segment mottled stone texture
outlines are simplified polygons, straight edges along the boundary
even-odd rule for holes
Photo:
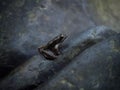
[[[117,40],[119,35],[110,43],[107,41],[101,42],[107,38],[116,34],[115,32],[120,32],[120,14],[119,10],[120,2],[119,0],[0,0],[0,80],[1,86],[3,90],[31,90],[37,87],[38,85],[40,89],[42,84],[49,81],[51,83],[45,84],[44,88],[46,89],[49,87],[54,90],[54,86],[61,82],[56,81],[61,79],[61,73],[65,78],[65,72],[69,73],[69,69],[73,67],[75,62],[76,64],[79,58],[82,60],[81,55],[85,57],[83,54],[86,55],[86,60],[95,60],[93,58],[95,57],[99,59],[94,61],[97,64],[90,64],[93,62],[91,61],[87,67],[87,64],[83,65],[83,69],[75,70],[79,73],[73,73],[73,75],[68,75],[69,80],[63,78],[62,83],[64,84],[60,84],[55,88],[62,89],[69,89],[84,90],[88,89],[97,90],[103,89],[108,90],[119,90],[119,77],[117,77],[119,73],[119,59],[118,61],[119,55],[119,48],[114,48],[119,46],[119,42],[117,45]],[[38,46],[44,45],[50,40],[61,33],[68,35],[68,37],[63,44],[65,46],[62,48],[63,54],[55,61],[47,61],[42,57],[37,54],[39,54],[37,50]],[[113,55],[108,57],[110,60],[108,61],[114,60],[113,64],[107,64],[106,59],[110,53],[111,48],[116,52],[111,52]],[[83,81],[79,81],[73,77],[81,75],[82,72],[84,77],[80,76]],[[97,54],[97,50],[102,52],[99,57]],[[75,68],[79,69],[80,65],[75,65]],[[111,78],[107,77],[110,75],[116,76]],[[101,25],[104,25],[112,29],[109,29]],[[82,51],[89,52],[88,54],[83,53]],[[114,65],[112,69],[108,68],[112,66],[110,65]],[[90,48],[90,47],[94,48],[92,52]],[[114,74],[109,74],[112,70]],[[89,58],[87,59],[87,55],[90,55]],[[95,44],[98,46],[92,47]],[[69,67],[65,70],[64,67]],[[100,25],[97,29],[95,27]],[[107,69],[103,67],[106,65]],[[97,44],[99,42],[103,44]],[[96,68],[97,66],[102,68]],[[111,85],[111,88],[107,87]],[[109,43],[107,44],[104,45],[104,43]],[[60,69],[62,72],[59,73]],[[71,77],[71,81],[67,82],[69,81]],[[101,81],[98,80],[99,77]],[[52,87],[52,82],[54,84]],[[113,45],[112,48],[110,45]],[[103,59],[101,56],[102,53]],[[100,73],[103,72],[103,75]],[[70,66],[68,66],[70,62]]]
[[[119,90],[120,88],[120,77],[119,79],[120,73],[119,69],[120,67],[120,33],[119,35],[112,37],[97,44],[84,51],[83,53],[76,58],[75,58],[73,62],[71,63],[66,67],[57,75],[42,88],[40,87],[37,89],[34,90],[38,90],[75,90]]]
[[[88,1],[84,0],[87,5],[86,6],[87,10],[86,8],[87,11],[85,11],[89,14],[89,18],[90,16],[92,20],[99,24],[103,24],[108,26],[114,29],[115,31],[120,32],[120,25],[119,27],[120,23],[120,7],[119,9],[120,1],[118,0],[86,0]]]
[[[84,13],[83,9],[82,8],[82,1],[76,0],[75,1],[71,0],[66,0],[59,3],[59,1],[51,0],[10,0],[12,1],[6,0],[0,0],[1,4],[0,13],[0,59],[1,68],[0,71],[5,73],[0,74],[1,78],[2,77],[10,72],[10,71],[26,61],[33,56],[37,54],[38,54],[37,49],[40,45],[46,44],[48,41],[61,33],[64,33],[68,35],[77,33],[87,29],[94,26],[89,20]],[[72,3],[74,5],[71,7]]]
[[[75,60],[75,57],[79,56],[84,50],[90,47],[95,44],[104,40],[113,35],[115,35],[117,34],[108,28],[104,26],[100,26],[89,29],[83,32],[79,33],[79,36],[74,37],[76,38],[68,37],[70,38],[65,41],[67,42],[63,44],[68,46],[63,50],[62,55],[61,55],[54,61],[50,61],[46,60],[40,56],[36,56],[32,58],[24,64],[17,68],[7,77],[0,83],[0,89],[7,90],[7,89],[12,90],[26,89],[30,89],[32,87],[34,88],[45,83],[49,80],[51,79],[51,77],[57,73],[70,63],[70,62]],[[71,38],[74,41],[73,43],[71,40]]]

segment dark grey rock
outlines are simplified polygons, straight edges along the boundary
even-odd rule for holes
[[[81,36],[80,32],[83,31],[87,30],[92,27],[95,26],[101,25],[105,25],[111,28],[115,31],[119,32],[120,30],[120,21],[119,23],[120,17],[119,8],[120,4],[118,0],[0,0],[0,81],[2,78],[4,82],[4,77],[8,75],[13,70],[19,66],[26,62],[26,64],[24,64],[23,68],[29,67],[29,68],[33,67],[34,69],[35,65],[31,63],[37,62],[38,58],[43,61],[43,58],[39,57],[38,54],[37,48],[42,45],[46,44],[48,41],[56,36],[61,33],[66,33],[69,37],[64,44],[63,53],[70,51],[67,56],[65,55],[60,56],[60,58],[62,57],[65,61],[61,62],[63,60],[59,58],[57,64],[56,62],[52,63],[48,61],[44,61],[46,62],[45,67],[43,63],[43,68],[52,64],[56,70],[56,72],[60,70],[70,62],[74,60],[74,56],[75,57],[82,51],[96,43],[96,40],[94,39],[95,42],[88,44],[83,44],[83,41],[87,40],[88,36],[85,33],[83,40],[78,38],[82,38],[84,36]],[[45,82],[47,82],[48,78],[42,79],[33,81],[36,82],[31,84],[26,79],[27,83],[18,87],[18,88],[25,85],[31,88],[36,88],[34,87],[38,86],[33,84],[38,84]],[[54,75],[53,71],[47,72],[52,68],[47,68],[49,69],[43,69],[44,73],[40,78],[44,76],[46,77]],[[25,73],[23,69],[16,69],[12,75],[11,73],[11,79],[17,73],[22,72],[24,77]],[[75,48],[80,47],[82,47],[77,45],[82,43],[83,46],[85,46],[82,50],[78,49],[75,50]],[[24,79],[29,76],[25,76],[27,77],[20,79],[18,79],[24,82],[26,80],[22,80]],[[34,76],[34,75],[30,77],[32,81]],[[36,65],[36,67],[37,67],[39,63],[43,62],[41,61]],[[92,39],[92,35],[91,34],[90,39]],[[73,44],[73,41],[75,41],[75,44]],[[90,34],[91,32],[86,31]],[[7,88],[9,85],[6,84]],[[14,81],[15,79],[12,81],[16,82],[18,81]],[[70,55],[72,57],[68,57]],[[10,84],[11,86],[11,82],[9,82]],[[13,86],[16,84],[12,84]],[[69,58],[65,59],[67,57]],[[32,60],[35,59],[35,61]],[[108,36],[110,35],[109,33]],[[33,66],[28,66],[31,65]],[[55,67],[58,66],[57,68]],[[39,75],[41,74],[36,74]]]
[[[29,90],[36,87],[41,84],[41,85],[46,82],[55,74],[62,69],[69,63],[74,60],[74,58],[80,54],[81,52],[95,44],[105,39],[106,39],[112,35],[115,35],[116,33],[104,26],[97,26],[99,27],[95,27],[89,30],[87,30],[79,34],[78,37],[71,38],[69,41],[69,39],[63,44],[68,44],[70,45],[63,49],[66,49],[64,50],[63,50],[63,54],[58,57],[59,58],[54,61],[52,61],[46,60],[40,56],[36,56],[32,58],[24,64],[22,65],[18,68],[16,68],[14,72],[13,72],[0,83],[0,89],[3,90],[14,90],[25,89],[23,90],[29,89]],[[75,42],[70,42],[73,40]],[[69,36],[68,38],[70,38]]]
[[[119,79],[120,73],[120,69],[119,71],[120,65],[120,34],[118,35],[117,35],[101,42],[93,46],[88,49],[87,49],[76,58],[75,58],[73,62],[71,63],[60,72],[52,79],[42,87],[41,86],[34,90],[37,90],[74,90],[119,90],[120,86],[120,77]]]
[[[14,69],[18,66],[22,64],[33,56],[38,54],[37,49],[40,46],[47,43],[48,41],[61,33],[69,34],[73,33],[72,34],[80,32],[85,30],[93,26],[94,26],[89,20],[83,12],[82,8],[82,4],[76,3],[80,1],[78,0],[74,1],[70,0],[71,1],[68,0],[64,2],[59,2],[61,3],[60,7],[57,3],[57,1],[53,0],[11,0],[13,1],[5,0],[0,0],[0,68],[1,66],[0,71],[3,73],[0,73],[0,78],[2,78],[6,76],[10,71]],[[74,9],[73,9],[69,7],[73,4]],[[66,2],[69,2],[67,6],[63,4],[67,4],[68,3]],[[84,24],[86,24],[85,28]]]

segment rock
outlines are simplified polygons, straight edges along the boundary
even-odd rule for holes
[[[69,63],[74,60],[75,57],[77,56],[86,49],[99,42],[105,39],[106,39],[112,35],[115,35],[116,33],[104,26],[98,26],[100,27],[95,27],[89,30],[83,32],[79,34],[79,37],[73,39],[74,41],[75,42],[70,42],[68,43],[68,41],[72,40],[72,37],[70,40],[68,39],[65,44],[70,44],[69,45],[69,46],[65,48],[64,49],[63,54],[54,61],[45,60],[45,59],[39,56],[36,56],[27,61],[26,63],[22,65],[18,68],[16,68],[14,72],[13,72],[4,79],[3,80],[0,84],[0,90],[14,90],[25,89],[23,90],[29,89],[29,90],[38,86],[39,85],[41,85],[49,80],[54,75],[59,71],[65,67]]]
[[[119,76],[120,74],[119,67],[120,69],[120,59],[119,61],[120,55],[120,34],[117,35],[101,42],[93,46],[88,49],[87,49],[76,58],[75,58],[73,62],[71,63],[60,72],[52,79],[42,87],[41,86],[34,90],[36,90],[73,90],[119,90],[120,88],[119,84],[120,82]]]
[[[66,67],[68,63],[74,60],[75,59],[71,59],[78,56],[77,55],[97,42],[96,41],[95,39],[95,43],[83,44],[82,45],[86,47],[81,50],[78,49],[74,50],[75,47],[81,47],[81,45],[79,46],[75,46],[82,43],[83,43],[80,38],[84,36],[81,36],[80,32],[87,30],[92,27],[95,26],[101,25],[105,25],[111,28],[116,32],[120,32],[119,27],[120,29],[119,15],[120,17],[119,8],[120,4],[118,0],[106,0],[108,1],[102,0],[11,0],[13,1],[7,0],[0,0],[0,73],[0,81],[6,77],[9,73],[15,69],[18,70],[11,74],[11,79],[14,74],[21,72],[19,71],[23,72],[23,76],[25,74],[24,72],[16,68],[20,66],[22,67],[26,69],[27,63],[29,67],[29,64],[33,65],[32,67],[34,67],[33,63],[32,59],[36,56],[35,63],[38,57],[39,59],[37,48],[42,45],[46,44],[49,40],[62,33],[68,34],[70,38],[63,44],[65,45],[63,48],[63,53],[67,53],[72,57],[65,56],[64,55],[60,56],[60,60],[59,58],[56,66],[56,64],[52,64],[56,70],[57,71],[61,70],[65,65]],[[42,80],[37,80],[39,81],[34,83],[29,85],[27,83],[22,86],[27,85],[29,89],[29,86],[31,85],[31,88],[34,88],[34,84],[36,83],[40,83],[41,81]],[[48,72],[51,68],[50,68],[43,73],[51,73],[51,72],[52,71]],[[86,38],[83,38],[83,40],[87,39],[88,37],[86,33]],[[60,62],[62,61],[61,57],[63,58],[64,57],[64,62]],[[49,75],[53,76],[55,74],[53,73]],[[51,65],[51,61],[50,64],[48,62],[48,66]],[[75,40],[75,44],[73,44],[74,39]],[[72,53],[68,53],[69,52],[67,51],[74,52]],[[68,58],[66,62],[65,58]],[[40,58],[40,60],[44,60],[42,59]],[[89,38],[92,39],[92,37]],[[45,75],[43,74],[43,75],[41,77]],[[83,90],[83,88],[80,89]],[[48,78],[46,81],[47,82]],[[13,81],[16,82],[18,81]]]
[[[58,7],[60,6],[56,4],[56,1],[50,0],[15,0],[11,1],[7,0],[0,0],[0,68],[1,66],[0,71],[3,73],[0,73],[0,77],[1,79],[11,72],[14,69],[22,64],[28,60],[33,56],[38,54],[37,49],[40,46],[48,42],[48,41],[61,33],[70,34],[74,32],[74,30],[76,30],[75,34],[76,33],[83,31],[93,26],[89,20],[84,14],[82,10],[79,11],[79,9],[76,11],[69,8],[73,2],[73,4],[78,4],[77,6],[83,7],[82,6],[82,5],[78,3],[75,2],[77,1],[71,1],[69,2],[69,6],[65,7],[66,9]],[[86,24],[85,28],[84,25],[84,24]],[[75,8],[77,8],[76,5]]]

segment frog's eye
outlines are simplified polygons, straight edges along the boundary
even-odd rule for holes
[[[66,37],[66,35],[64,34],[60,34],[61,39],[62,38]]]
[[[61,37],[64,37],[63,33],[62,35],[61,33]]]

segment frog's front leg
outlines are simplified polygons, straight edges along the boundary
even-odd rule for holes
[[[61,44],[61,43],[57,44],[50,50],[57,56],[61,54],[60,48]]]

